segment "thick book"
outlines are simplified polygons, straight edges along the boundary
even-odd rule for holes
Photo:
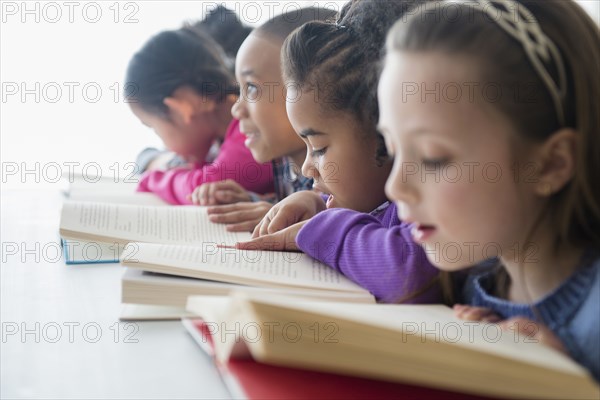
[[[420,399],[471,400],[482,399],[482,397],[394,382],[380,381],[372,379],[272,365],[260,363],[250,358],[243,359],[230,359],[225,363],[221,363],[215,360],[220,376],[227,387],[232,398],[255,400],[329,399]],[[211,334],[212,328],[201,319],[183,318],[182,322],[188,332],[205,353],[214,358],[214,342]]]
[[[335,270],[302,253],[292,252],[260,251],[240,250],[222,246],[213,242],[205,242],[199,246],[170,245],[147,243],[131,243],[126,246],[120,263],[129,268],[151,272],[268,289],[297,294],[301,292],[303,296],[342,301],[367,302],[374,302],[374,298],[370,293]]]
[[[185,309],[188,297],[194,295],[227,295],[234,291],[243,288],[247,291],[253,291],[268,294],[282,294],[282,289],[246,286],[236,284],[162,274],[147,271],[135,268],[127,268],[122,278],[122,303],[177,307]],[[367,293],[350,293],[335,291],[321,291],[285,288],[284,291],[286,295],[292,295],[302,297],[308,297],[320,300],[373,303],[374,297]]]
[[[600,391],[598,385],[586,370],[565,355],[530,339],[500,329],[498,325],[455,319],[452,309],[439,305],[401,305],[333,303],[293,299],[282,296],[257,296],[246,293],[237,293],[229,297],[193,297],[189,299],[188,309],[203,318],[213,339],[215,355],[219,363],[225,364],[232,359],[252,359],[260,363],[396,382],[482,396],[508,398],[599,399]]]

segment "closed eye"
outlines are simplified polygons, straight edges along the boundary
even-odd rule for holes
[[[422,159],[422,164],[427,167],[435,168],[439,168],[443,166],[448,163],[449,159],[447,158],[439,158],[435,159]]]
[[[314,157],[319,157],[323,156],[326,152],[327,151],[327,147],[324,147],[320,149],[313,149],[311,152],[311,156]]]

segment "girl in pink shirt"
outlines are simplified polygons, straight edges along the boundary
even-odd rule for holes
[[[245,137],[240,133],[238,120],[232,120],[230,109],[237,100],[236,95],[238,91],[232,74],[225,64],[223,52],[213,39],[190,26],[178,30],[161,32],[149,40],[130,62],[127,73],[125,95],[132,111],[142,123],[154,129],[169,150],[173,151],[188,162],[187,166],[164,171],[156,170],[147,172],[141,176],[138,191],[153,192],[171,204],[191,204],[190,196],[194,189],[203,183],[232,179],[251,192],[264,193],[273,192],[271,165],[257,163],[244,145]],[[220,152],[213,162],[205,161],[214,143],[220,144]]]

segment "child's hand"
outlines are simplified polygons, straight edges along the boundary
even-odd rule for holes
[[[258,224],[254,230],[253,234],[253,238],[275,233],[302,221],[309,219],[326,208],[325,202],[318,193],[311,191],[302,191],[293,194],[276,204],[271,209]]]
[[[463,319],[471,321],[478,321],[492,323],[497,323],[504,330],[512,330],[519,334],[527,337],[533,341],[538,341],[543,344],[561,352],[568,354],[559,338],[547,327],[543,324],[535,322],[523,317],[515,317],[502,321],[500,317],[488,308],[456,304],[453,308],[457,317]]]
[[[191,195],[191,200],[193,204],[198,205],[205,206],[223,204],[228,204],[240,202],[249,202],[252,200],[248,192],[238,183],[230,179],[222,181],[202,184],[203,185],[197,187]]]
[[[247,242],[240,242],[236,244],[236,248],[244,250],[263,250],[280,251],[284,250],[291,251],[299,251],[295,240],[299,231],[307,221],[303,221],[298,223],[297,223],[275,233],[261,236]]]
[[[548,327],[543,324],[535,322],[523,317],[514,317],[499,323],[500,327],[505,330],[510,330],[514,331],[520,335],[526,336],[534,341],[538,341],[543,344],[563,353],[568,354],[568,353],[561,341]]]
[[[234,204],[209,207],[207,211],[209,215],[209,221],[216,223],[227,224],[226,229],[232,232],[252,232],[257,225],[272,207],[272,204],[267,202],[242,202]]]
[[[467,305],[455,304],[453,307],[456,316],[461,319],[471,321],[477,321],[484,322],[493,323],[501,321],[501,318],[489,308],[471,306]]]

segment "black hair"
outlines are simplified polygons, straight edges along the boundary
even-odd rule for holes
[[[252,27],[244,26],[234,11],[220,5],[213,10],[202,20],[192,25],[191,26],[203,32],[215,40],[220,46],[229,60],[234,60],[240,47],[243,42],[252,31]]]
[[[413,6],[424,1],[391,0],[353,0],[342,8],[337,22],[310,22],[299,28],[285,40],[282,52],[282,63],[285,80],[308,90],[314,90],[317,94],[321,107],[325,110],[345,111],[353,115],[361,122],[367,135],[375,135],[379,141],[376,157],[381,164],[388,156],[383,139],[375,129],[379,116],[376,92],[378,80],[377,65],[384,46],[387,33],[391,26]]]
[[[162,32],[153,37],[134,55],[129,64],[126,75],[125,95],[128,101],[137,104],[148,112],[166,115],[167,109],[163,102],[164,98],[173,94],[175,90],[183,86],[189,86],[201,95],[212,98],[219,102],[223,100],[228,93],[236,93],[233,75],[227,67],[223,58],[222,52],[216,42],[208,36],[192,29],[182,28],[178,30]]]
[[[326,8],[314,7],[307,7],[284,13],[274,17],[255,30],[256,33],[263,33],[284,41],[294,30],[308,22],[315,21],[323,22],[336,20],[337,12]]]

